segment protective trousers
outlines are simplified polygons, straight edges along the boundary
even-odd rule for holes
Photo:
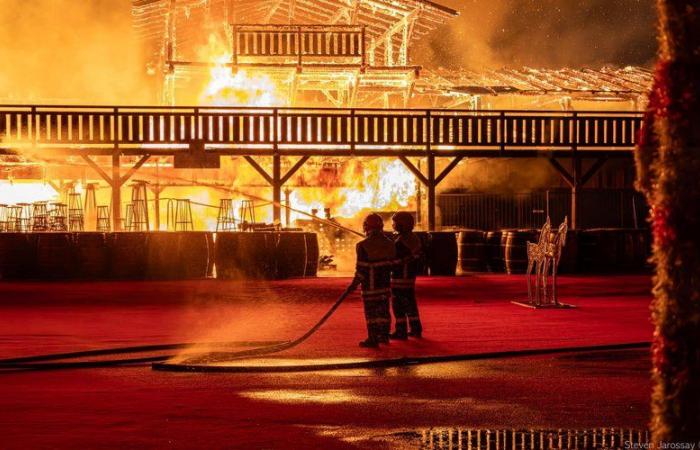
[[[364,310],[368,333],[368,338],[379,341],[387,340],[390,330],[390,322],[391,322],[389,306],[389,299],[388,294],[370,295],[362,295]]]
[[[408,333],[409,328],[412,334],[422,334],[422,326],[419,315],[414,288],[392,288],[392,308],[394,313],[395,323],[395,332],[400,335]]]

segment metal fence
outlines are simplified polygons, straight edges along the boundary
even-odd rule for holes
[[[501,194],[479,193],[452,193],[438,195],[437,203],[442,219],[442,226],[491,230],[511,228],[539,228],[549,216],[554,223],[560,223],[571,212],[571,193],[567,190],[548,190],[523,193]],[[578,192],[579,207],[577,221],[578,228],[645,228],[648,207],[642,195],[632,189],[587,189]]]

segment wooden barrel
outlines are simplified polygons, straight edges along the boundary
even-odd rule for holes
[[[227,232],[217,233],[216,242],[216,264],[217,278],[224,279],[272,279],[275,274],[275,233],[263,232]]]
[[[539,237],[539,230],[512,230],[504,233],[505,238],[504,255],[505,271],[509,274],[521,274],[526,272],[528,262],[527,251],[527,242],[537,242]],[[502,241],[504,240],[502,236]]]
[[[140,280],[146,278],[148,266],[148,233],[144,232],[117,232],[108,234],[107,237],[112,240],[112,259],[111,263],[110,277],[114,279],[125,280]]]
[[[147,248],[147,271],[146,276],[148,279],[161,280],[175,280],[181,278],[182,266],[184,262],[178,253],[179,239],[179,233],[162,231],[148,233]]]
[[[0,280],[14,280],[31,278],[34,274],[36,258],[36,236],[32,234],[22,233],[0,233]]]
[[[431,276],[454,276],[456,272],[458,252],[456,234],[455,232],[430,232],[431,241],[428,253],[428,265]]]
[[[580,241],[580,263],[582,271],[592,273],[633,273],[645,271],[650,250],[650,239],[647,231],[635,229],[589,229],[581,232]]]
[[[502,231],[489,231],[485,233],[486,259],[487,268],[489,272],[499,273],[504,271],[503,254],[501,241],[502,235]]]
[[[181,279],[200,279],[207,278],[209,271],[209,262],[213,257],[213,247],[211,250],[211,258],[210,255],[210,242],[214,242],[211,238],[212,233],[208,232],[195,232],[178,232],[178,257],[181,262],[179,275]]]
[[[64,232],[48,232],[44,233],[37,233],[35,278],[45,280],[64,280],[74,278],[77,274],[74,242],[72,233]]]
[[[558,273],[569,274],[576,273],[580,270],[578,269],[579,249],[579,235],[578,230],[568,230],[565,245],[562,249],[561,257],[559,263],[558,270],[557,268]]]
[[[458,240],[458,246],[460,269],[464,272],[477,272],[486,270],[486,246],[485,233],[480,230],[464,230],[459,233]]]
[[[76,267],[77,277],[81,279],[93,280],[98,279],[104,279],[108,277],[110,266],[110,250],[104,233],[94,232],[78,232],[73,234],[73,238],[75,246]]]
[[[306,269],[307,260],[306,237],[304,233],[296,232],[282,232],[277,234],[277,239],[275,253],[275,258],[277,266],[277,278],[282,279],[304,277]]]
[[[317,277],[320,254],[318,238],[318,234],[311,232],[305,232],[306,249],[306,264],[304,277]]]
[[[422,256],[418,263],[417,274],[420,275],[425,276],[429,275],[428,258],[430,247],[431,241],[431,237],[429,232],[421,231],[417,231],[413,233],[415,233],[421,241],[422,251]]]
[[[215,238],[215,257],[216,275],[217,279],[231,279],[242,278],[239,272],[237,259],[238,243],[240,233],[234,232],[218,232]]]
[[[207,277],[214,277],[215,257],[215,233],[207,232],[206,234],[208,254]]]

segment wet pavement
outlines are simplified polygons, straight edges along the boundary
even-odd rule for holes
[[[173,373],[152,371],[149,366],[80,370],[0,372],[0,432],[2,449],[49,448],[316,448],[333,449],[456,448],[488,449],[603,448],[623,442],[626,433],[643,433],[647,425],[650,390],[648,349],[560,354],[372,369],[277,374]],[[346,280],[316,280],[304,283],[288,282],[265,286],[267,301],[256,302],[261,288],[254,284],[145,283],[134,285],[1,285],[0,357],[116,346],[199,340],[271,340],[294,337],[321,315],[327,303],[319,300],[342,288]],[[494,350],[649,340],[651,329],[648,320],[648,280],[640,277],[564,279],[569,295],[580,307],[573,311],[535,312],[509,304],[521,287],[519,279],[482,278],[421,282],[427,340],[412,340],[382,351],[382,355],[428,354],[485,349]],[[301,360],[360,360],[378,356],[355,346],[361,335],[361,305],[354,298],[321,330],[320,335],[286,356],[290,365]]]

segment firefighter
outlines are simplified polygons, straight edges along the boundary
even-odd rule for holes
[[[392,270],[391,288],[392,296],[392,307],[395,319],[395,331],[389,336],[393,339],[405,340],[410,336],[421,338],[422,334],[422,326],[419,315],[415,293],[415,282],[423,252],[422,245],[420,239],[413,231],[415,223],[413,216],[407,212],[398,212],[392,217],[393,227],[396,232],[395,245],[398,262]]]
[[[358,243],[356,247],[357,256],[356,273],[350,290],[353,290],[360,285],[368,334],[367,340],[361,341],[359,345],[366,348],[376,348],[381,343],[389,343],[390,324],[391,320],[390,316],[389,299],[391,293],[390,284],[391,269],[396,262],[395,245],[383,232],[383,220],[378,214],[369,214],[363,222],[363,228],[366,238]]]

